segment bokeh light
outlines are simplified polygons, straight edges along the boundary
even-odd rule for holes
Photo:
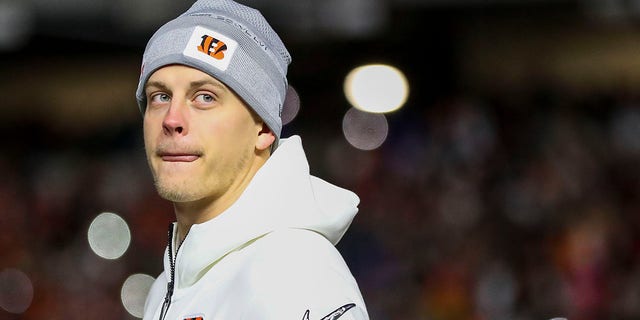
[[[345,79],[344,84],[344,92],[347,99],[353,107],[357,108],[364,111],[376,113],[385,113],[394,111],[403,106],[407,99],[409,91],[409,86],[406,78],[400,70],[392,66],[380,64],[373,64],[359,67],[352,70]]]
[[[282,121],[282,125],[285,125],[289,123],[294,120],[298,113],[300,109],[300,99],[298,94],[296,90],[290,84],[287,89],[286,97],[284,103],[281,117]]]
[[[0,3],[0,51],[17,49],[23,46],[27,41],[33,25],[33,17],[27,6],[23,2],[13,1],[4,1]]]
[[[88,232],[88,239],[90,246],[94,253],[103,258],[108,259],[116,259],[122,256],[128,248],[131,240],[131,236],[129,228],[125,220],[115,213],[105,212],[97,216],[90,225]]]
[[[383,114],[365,112],[354,108],[350,108],[343,118],[343,132],[346,139],[350,144],[356,148],[363,150],[373,150],[379,147],[386,140],[388,133],[388,124],[386,118]]]
[[[7,268],[0,272],[0,307],[9,313],[20,314],[26,311],[29,307],[33,299],[34,291],[32,283],[28,276],[20,270],[11,268]]]
[[[508,319],[513,317],[513,311],[515,307],[516,297],[518,289],[515,277],[509,267],[500,262],[494,261],[485,270],[481,271],[477,280],[475,296],[476,304],[480,312],[488,319]]]
[[[622,154],[639,155],[640,153],[640,131],[640,109],[634,105],[626,106],[621,108],[614,113],[610,121],[610,128],[611,143],[615,151]]]
[[[154,281],[154,277],[144,274],[133,274],[128,277],[122,285],[121,296],[122,303],[126,310],[133,316],[139,318],[143,318],[144,305],[149,291]]]

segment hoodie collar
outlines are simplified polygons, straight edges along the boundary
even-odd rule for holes
[[[276,151],[256,174],[241,196],[232,206],[216,217],[203,223],[193,225],[181,246],[176,259],[176,287],[181,288],[190,286],[203,276],[205,272],[227,254],[258,238],[278,229],[297,228],[313,230],[323,235],[334,244],[338,242],[351,223],[358,209],[359,198],[352,192],[333,185],[309,174],[309,168],[300,137],[294,136],[281,140]],[[165,270],[169,270],[169,260],[165,251]]]

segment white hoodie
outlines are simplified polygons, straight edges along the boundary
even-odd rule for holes
[[[164,304],[169,306],[164,320],[196,319],[200,320],[227,319],[247,320],[268,319],[317,320],[324,319],[357,320],[368,319],[367,311],[357,284],[341,256],[334,246],[345,233],[358,209],[359,198],[352,192],[335,186],[309,174],[309,168],[299,136],[282,140],[276,151],[258,172],[241,196],[231,207],[217,217],[202,224],[193,225],[177,253],[175,263],[173,289],[169,290],[172,264],[168,253],[175,250],[175,231],[171,227],[169,245],[165,251],[164,272],[157,278],[151,289],[145,305],[144,320],[159,320]]]

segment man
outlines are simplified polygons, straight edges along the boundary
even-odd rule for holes
[[[144,119],[144,136],[146,153],[159,195],[174,203],[176,222],[171,225],[164,264],[165,270],[153,284],[145,305],[144,319],[295,319],[368,319],[366,308],[356,283],[344,261],[334,246],[346,231],[357,211],[358,196],[310,175],[299,136],[280,139],[281,125],[280,116],[288,86],[286,74],[291,58],[283,43],[258,11],[228,0],[198,0],[188,11],[161,27],[150,39],[144,53],[140,80],[136,94]]]

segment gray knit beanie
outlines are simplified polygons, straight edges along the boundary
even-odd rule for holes
[[[186,12],[159,28],[148,42],[143,57],[140,79],[138,85],[136,96],[140,110],[144,113],[147,103],[144,87],[151,74],[160,68],[172,64],[179,64],[189,66],[200,70],[223,82],[244,100],[261,118],[274,133],[279,141],[282,127],[281,115],[288,85],[286,76],[291,57],[280,38],[258,10],[242,5],[230,0],[198,0]]]

